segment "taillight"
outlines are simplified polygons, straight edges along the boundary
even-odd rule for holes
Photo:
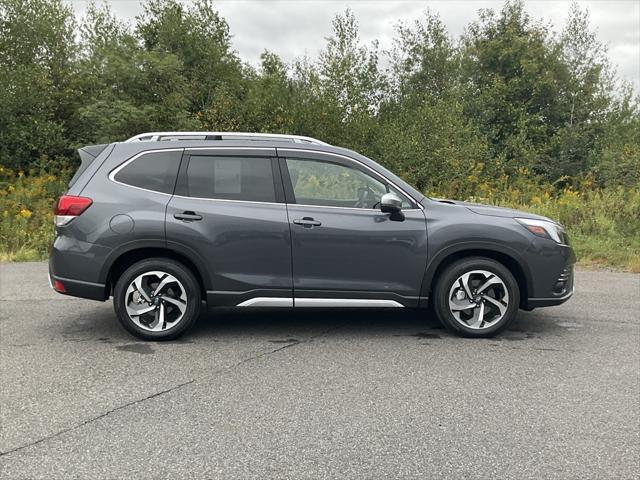
[[[67,224],[72,220],[83,213],[92,203],[91,198],[77,196],[63,195],[58,201],[55,211],[55,222],[56,226],[62,226]]]

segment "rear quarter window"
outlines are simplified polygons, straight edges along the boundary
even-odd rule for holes
[[[182,151],[175,151],[153,152],[145,153],[129,162],[116,173],[113,178],[117,182],[136,187],[163,193],[172,194],[174,189]]]

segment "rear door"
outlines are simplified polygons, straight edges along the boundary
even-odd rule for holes
[[[292,300],[291,259],[289,226],[275,148],[227,148],[187,149],[183,158],[174,195],[168,205],[166,215],[166,236],[168,244],[189,249],[195,262],[204,262],[210,275],[211,289],[206,292],[211,305],[272,305],[291,306]]]
[[[278,149],[281,156],[280,164],[287,198],[292,240],[294,294],[296,306],[417,306],[427,256],[427,237],[425,216],[419,205],[380,175],[354,160],[342,156],[317,152]],[[403,219],[397,220],[379,210],[380,197],[387,192],[393,192],[403,198]]]

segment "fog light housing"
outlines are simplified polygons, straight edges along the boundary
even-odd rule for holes
[[[552,291],[554,295],[562,295],[566,293],[570,289],[571,285],[572,276],[573,270],[572,266],[566,266],[563,270],[553,287]]]

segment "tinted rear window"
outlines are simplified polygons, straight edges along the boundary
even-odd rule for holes
[[[182,151],[167,151],[163,152],[153,152],[144,154],[131,162],[116,174],[114,178],[118,182],[137,187],[164,193],[172,194],[179,166]]]
[[[191,156],[189,161],[186,178],[187,195],[193,197],[252,201],[275,202],[275,188],[270,158],[239,157]]]

